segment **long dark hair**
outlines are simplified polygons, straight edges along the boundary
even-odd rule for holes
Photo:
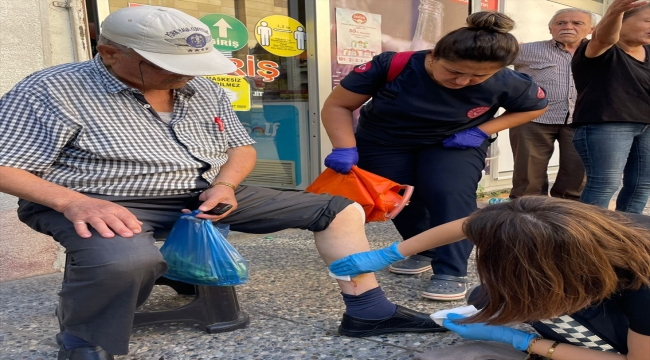
[[[519,52],[519,44],[515,37],[509,33],[514,27],[515,21],[503,13],[484,11],[471,14],[466,20],[467,26],[450,32],[440,39],[433,50],[433,58],[451,61],[459,61],[492,62],[499,63],[505,66],[513,63]]]
[[[467,322],[487,322],[493,324],[533,321],[574,313],[609,297],[618,290],[636,290],[644,286],[650,286],[650,232],[646,229],[635,226],[629,219],[616,212],[578,202],[548,197],[531,196],[519,198],[507,203],[492,205],[473,213],[464,224],[464,233],[476,246],[476,262],[479,276],[489,300],[481,312]]]

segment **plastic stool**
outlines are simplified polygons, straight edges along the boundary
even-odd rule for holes
[[[197,323],[203,326],[208,333],[216,333],[232,331],[246,327],[250,321],[248,314],[240,310],[235,288],[231,286],[203,286],[193,285],[169,279],[162,276],[155,281],[155,285],[166,285],[171,287],[179,294],[196,296],[191,302],[178,308],[168,310],[152,311],[136,311],[134,319],[134,327],[173,322],[186,322]],[[66,255],[66,265],[64,275],[64,280],[67,274],[67,269],[72,257]],[[59,320],[59,324],[62,332],[61,314],[56,313]],[[57,343],[60,343],[60,333],[57,337]]]
[[[156,311],[136,311],[134,321],[134,326],[141,326],[172,322],[188,322],[197,323],[205,327],[205,332],[214,333],[226,332],[244,328],[248,325],[250,320],[248,314],[240,310],[235,288],[231,286],[206,286],[194,285],[194,299],[189,303],[176,309]],[[156,281],[156,285],[168,285],[180,294],[192,295],[188,291],[189,284],[161,277]]]

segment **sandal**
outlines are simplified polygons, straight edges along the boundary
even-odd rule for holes
[[[465,298],[469,284],[466,277],[459,277],[447,275],[433,275],[430,280],[430,282],[426,289],[422,292],[421,296],[433,300],[446,301],[461,300]]]

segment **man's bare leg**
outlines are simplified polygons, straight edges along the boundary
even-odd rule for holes
[[[341,211],[325,230],[314,233],[317,248],[322,258],[328,265],[334,261],[354,253],[362,252],[370,250],[367,238],[365,232],[363,215],[359,210],[360,206],[356,205],[350,205]],[[360,275],[354,278],[350,282],[346,281],[337,280],[343,294],[357,295],[361,294],[378,286],[374,273],[369,273]]]

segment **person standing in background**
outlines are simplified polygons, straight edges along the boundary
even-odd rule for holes
[[[583,164],[572,142],[574,129],[570,126],[577,96],[571,70],[571,60],[576,49],[593,30],[596,20],[594,14],[586,10],[574,8],[568,8],[557,11],[550,21],[549,29],[553,39],[522,44],[519,55],[514,64],[515,70],[530,75],[536,83],[548,92],[549,110],[538,118],[508,130],[514,159],[513,186],[510,195],[512,199],[527,195],[549,195],[549,184],[547,172],[548,165],[555,148],[555,142],[559,142],[560,159],[559,170],[550,192],[550,196],[578,200],[584,184],[585,175]]]
[[[642,213],[650,195],[650,92],[650,5],[648,1],[614,0],[593,33],[592,39],[582,44],[576,51],[572,64],[575,83],[578,93],[573,124],[576,128],[573,143],[583,162],[588,177],[579,201],[607,208],[613,195],[623,184],[616,201],[616,211]]]

